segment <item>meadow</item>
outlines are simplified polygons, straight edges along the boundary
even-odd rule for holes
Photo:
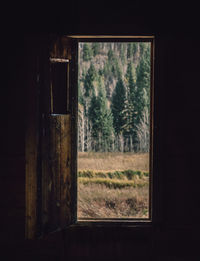
[[[113,152],[101,153],[99,152],[95,153],[79,152],[78,157],[78,218],[137,218],[148,218],[149,200],[149,153],[125,153]]]

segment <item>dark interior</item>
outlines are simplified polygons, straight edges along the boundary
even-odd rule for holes
[[[60,6],[41,6],[31,5],[22,11],[22,7],[6,7],[2,23],[6,25],[1,33],[2,54],[1,59],[2,66],[1,103],[1,135],[0,158],[1,162],[0,181],[1,206],[0,217],[1,230],[0,239],[2,249],[0,253],[1,260],[89,260],[129,260],[188,261],[199,260],[199,220],[200,216],[199,179],[199,113],[200,109],[199,96],[199,76],[200,44],[197,8],[187,3],[183,3],[179,6],[171,3],[149,4],[143,4],[139,1],[127,3],[117,2],[109,6],[105,3],[87,5],[85,1],[79,3],[75,1],[66,7]],[[37,109],[37,90],[35,86],[37,75],[37,63],[38,57],[42,57],[42,51],[45,47],[44,37],[51,34],[60,35],[76,34],[123,35],[155,35],[155,92],[154,165],[155,176],[154,181],[155,216],[153,225],[149,226],[74,226],[50,234],[40,239],[29,240],[25,239],[25,210],[26,206],[25,189],[25,172],[26,168],[25,149],[27,123],[30,129],[36,124],[35,113]],[[31,133],[29,133],[29,141],[31,145]],[[27,114],[32,116],[27,121]]]

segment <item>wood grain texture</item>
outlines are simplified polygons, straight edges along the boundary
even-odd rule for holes
[[[43,177],[42,208],[42,219],[43,233],[47,233],[57,229],[63,228],[70,223],[71,217],[71,167],[71,153],[70,130],[70,115],[50,115],[46,120],[46,125],[47,131],[45,135],[45,141],[43,163]]]
[[[61,136],[60,157],[60,164],[61,168],[60,171],[61,197],[61,204],[60,213],[61,223],[61,227],[64,227],[71,222],[71,185],[72,181],[71,176],[71,128],[70,115],[62,115],[61,117],[60,115],[61,127],[60,136]]]

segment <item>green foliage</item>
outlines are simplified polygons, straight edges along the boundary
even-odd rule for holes
[[[115,58],[114,53],[112,50],[113,49],[109,49],[107,56],[108,56],[108,62],[112,62],[114,59]]]
[[[93,53],[91,46],[87,43],[84,43],[83,48],[83,61],[90,61],[92,59]]]
[[[142,126],[142,121],[144,117],[144,112],[149,113],[150,103],[150,44],[145,42],[113,43],[97,43],[84,43],[80,57],[83,58],[79,75],[79,87],[78,91],[79,99],[79,103],[84,109],[84,113],[85,129],[81,132],[85,134],[84,141],[89,141],[91,135],[91,139],[90,149],[97,151],[108,151],[112,150],[119,151],[136,151],[140,150],[138,138],[138,128]],[[116,136],[114,141],[113,133]],[[148,129],[150,127],[146,125]]]
[[[143,56],[142,56],[139,64],[136,71],[137,75],[136,85],[137,87],[136,94],[137,98],[137,102],[135,104],[137,112],[137,124],[141,120],[143,112],[145,108],[145,107],[149,108],[150,102],[149,91],[150,93],[150,45],[148,46],[143,43],[141,44],[142,50],[141,48],[142,52]]]
[[[127,46],[127,59],[129,59],[133,57],[134,51],[134,43],[128,43]]]
[[[95,68],[93,64],[91,64],[85,77],[84,83],[85,95],[87,97],[94,93],[94,82],[97,76],[97,73]]]
[[[120,43],[120,58],[122,62],[122,64],[124,64],[126,59],[125,56],[126,47],[126,43]]]
[[[127,68],[126,74],[125,76],[128,83],[128,87],[130,91],[130,94],[134,92],[136,80],[136,74],[135,69],[133,63],[134,62],[129,62]]]
[[[109,188],[120,189],[127,187],[135,187],[137,186],[134,181],[130,181],[114,179],[100,178],[92,178],[94,179],[86,178],[79,178],[79,182],[82,184],[86,185],[91,184],[96,184],[105,186]]]
[[[112,96],[112,103],[111,107],[113,116],[113,124],[116,134],[120,134],[121,130],[122,132],[122,128],[124,125],[124,119],[123,115],[124,107],[126,99],[126,92],[125,87],[121,78],[119,78]]]
[[[138,49],[139,43],[135,42],[134,44],[133,42],[133,54],[135,57],[135,53],[136,54]]]
[[[136,88],[135,80],[136,82],[135,75],[135,70],[134,66],[132,62],[129,62],[127,67],[126,76],[125,74],[127,85],[127,98],[124,105],[123,116],[124,120],[123,131],[124,136],[128,138],[129,139],[129,143],[135,143],[136,139],[136,115],[137,113],[135,103],[137,103]],[[131,150],[132,148],[128,149]],[[130,144],[129,148],[131,146]],[[132,142],[131,140],[132,138]]]
[[[92,42],[92,48],[91,46],[93,53],[93,55],[94,57],[100,53],[100,44],[98,42],[94,42],[93,44]]]
[[[130,169],[128,170],[120,171],[108,172],[104,172],[88,170],[79,171],[78,173],[78,177],[87,178],[105,178],[110,179],[127,180],[134,180],[135,178],[136,177],[143,178],[143,176],[148,177],[150,173],[146,172],[130,170]]]
[[[104,89],[100,82],[99,81],[99,92],[97,96],[94,95],[92,98],[91,103],[89,110],[89,118],[92,124],[92,136],[94,140],[93,144],[95,151],[110,151],[112,143],[113,125],[113,120],[112,115],[110,111],[107,106],[105,92],[105,87]]]
[[[81,87],[80,86],[80,82],[78,85],[78,100],[79,104],[84,105],[84,101],[85,102],[84,100],[83,93],[82,91],[83,91]]]
[[[141,183],[138,183],[134,180],[123,180],[117,179],[99,178],[93,178],[83,177],[79,177],[78,181],[79,181],[80,184],[88,185],[89,184],[96,184],[104,186],[109,188],[120,189],[127,187],[140,187],[140,188],[145,186],[149,184],[146,181]]]

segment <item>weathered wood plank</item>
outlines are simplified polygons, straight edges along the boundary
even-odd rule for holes
[[[67,59],[71,59],[71,39],[65,36],[61,36],[63,37],[56,37],[52,42],[51,50],[50,54],[51,58]]]
[[[44,233],[52,231],[56,229],[62,228],[69,224],[71,220],[71,163],[71,147],[70,136],[71,132],[70,127],[70,115],[50,115],[47,119],[47,123],[48,129],[45,138],[45,148],[43,162],[43,194],[42,198],[43,204],[42,211],[43,215],[42,220]]]
[[[61,125],[61,143],[60,150],[61,148],[60,159],[61,167],[60,171],[61,171],[60,176],[61,190],[61,204],[60,213],[61,223],[61,227],[64,227],[71,222],[71,181],[72,183],[71,174],[71,128],[70,115],[62,115],[61,117],[60,115]]]
[[[60,133],[61,125],[59,117],[54,116],[50,116],[50,132],[51,130],[50,139],[50,161],[49,163],[51,167],[50,170],[49,189],[48,194],[49,192],[49,224],[51,228],[58,228],[60,224],[59,223],[59,215],[60,199],[60,195],[61,191],[60,190],[60,144],[61,142],[60,137]]]

